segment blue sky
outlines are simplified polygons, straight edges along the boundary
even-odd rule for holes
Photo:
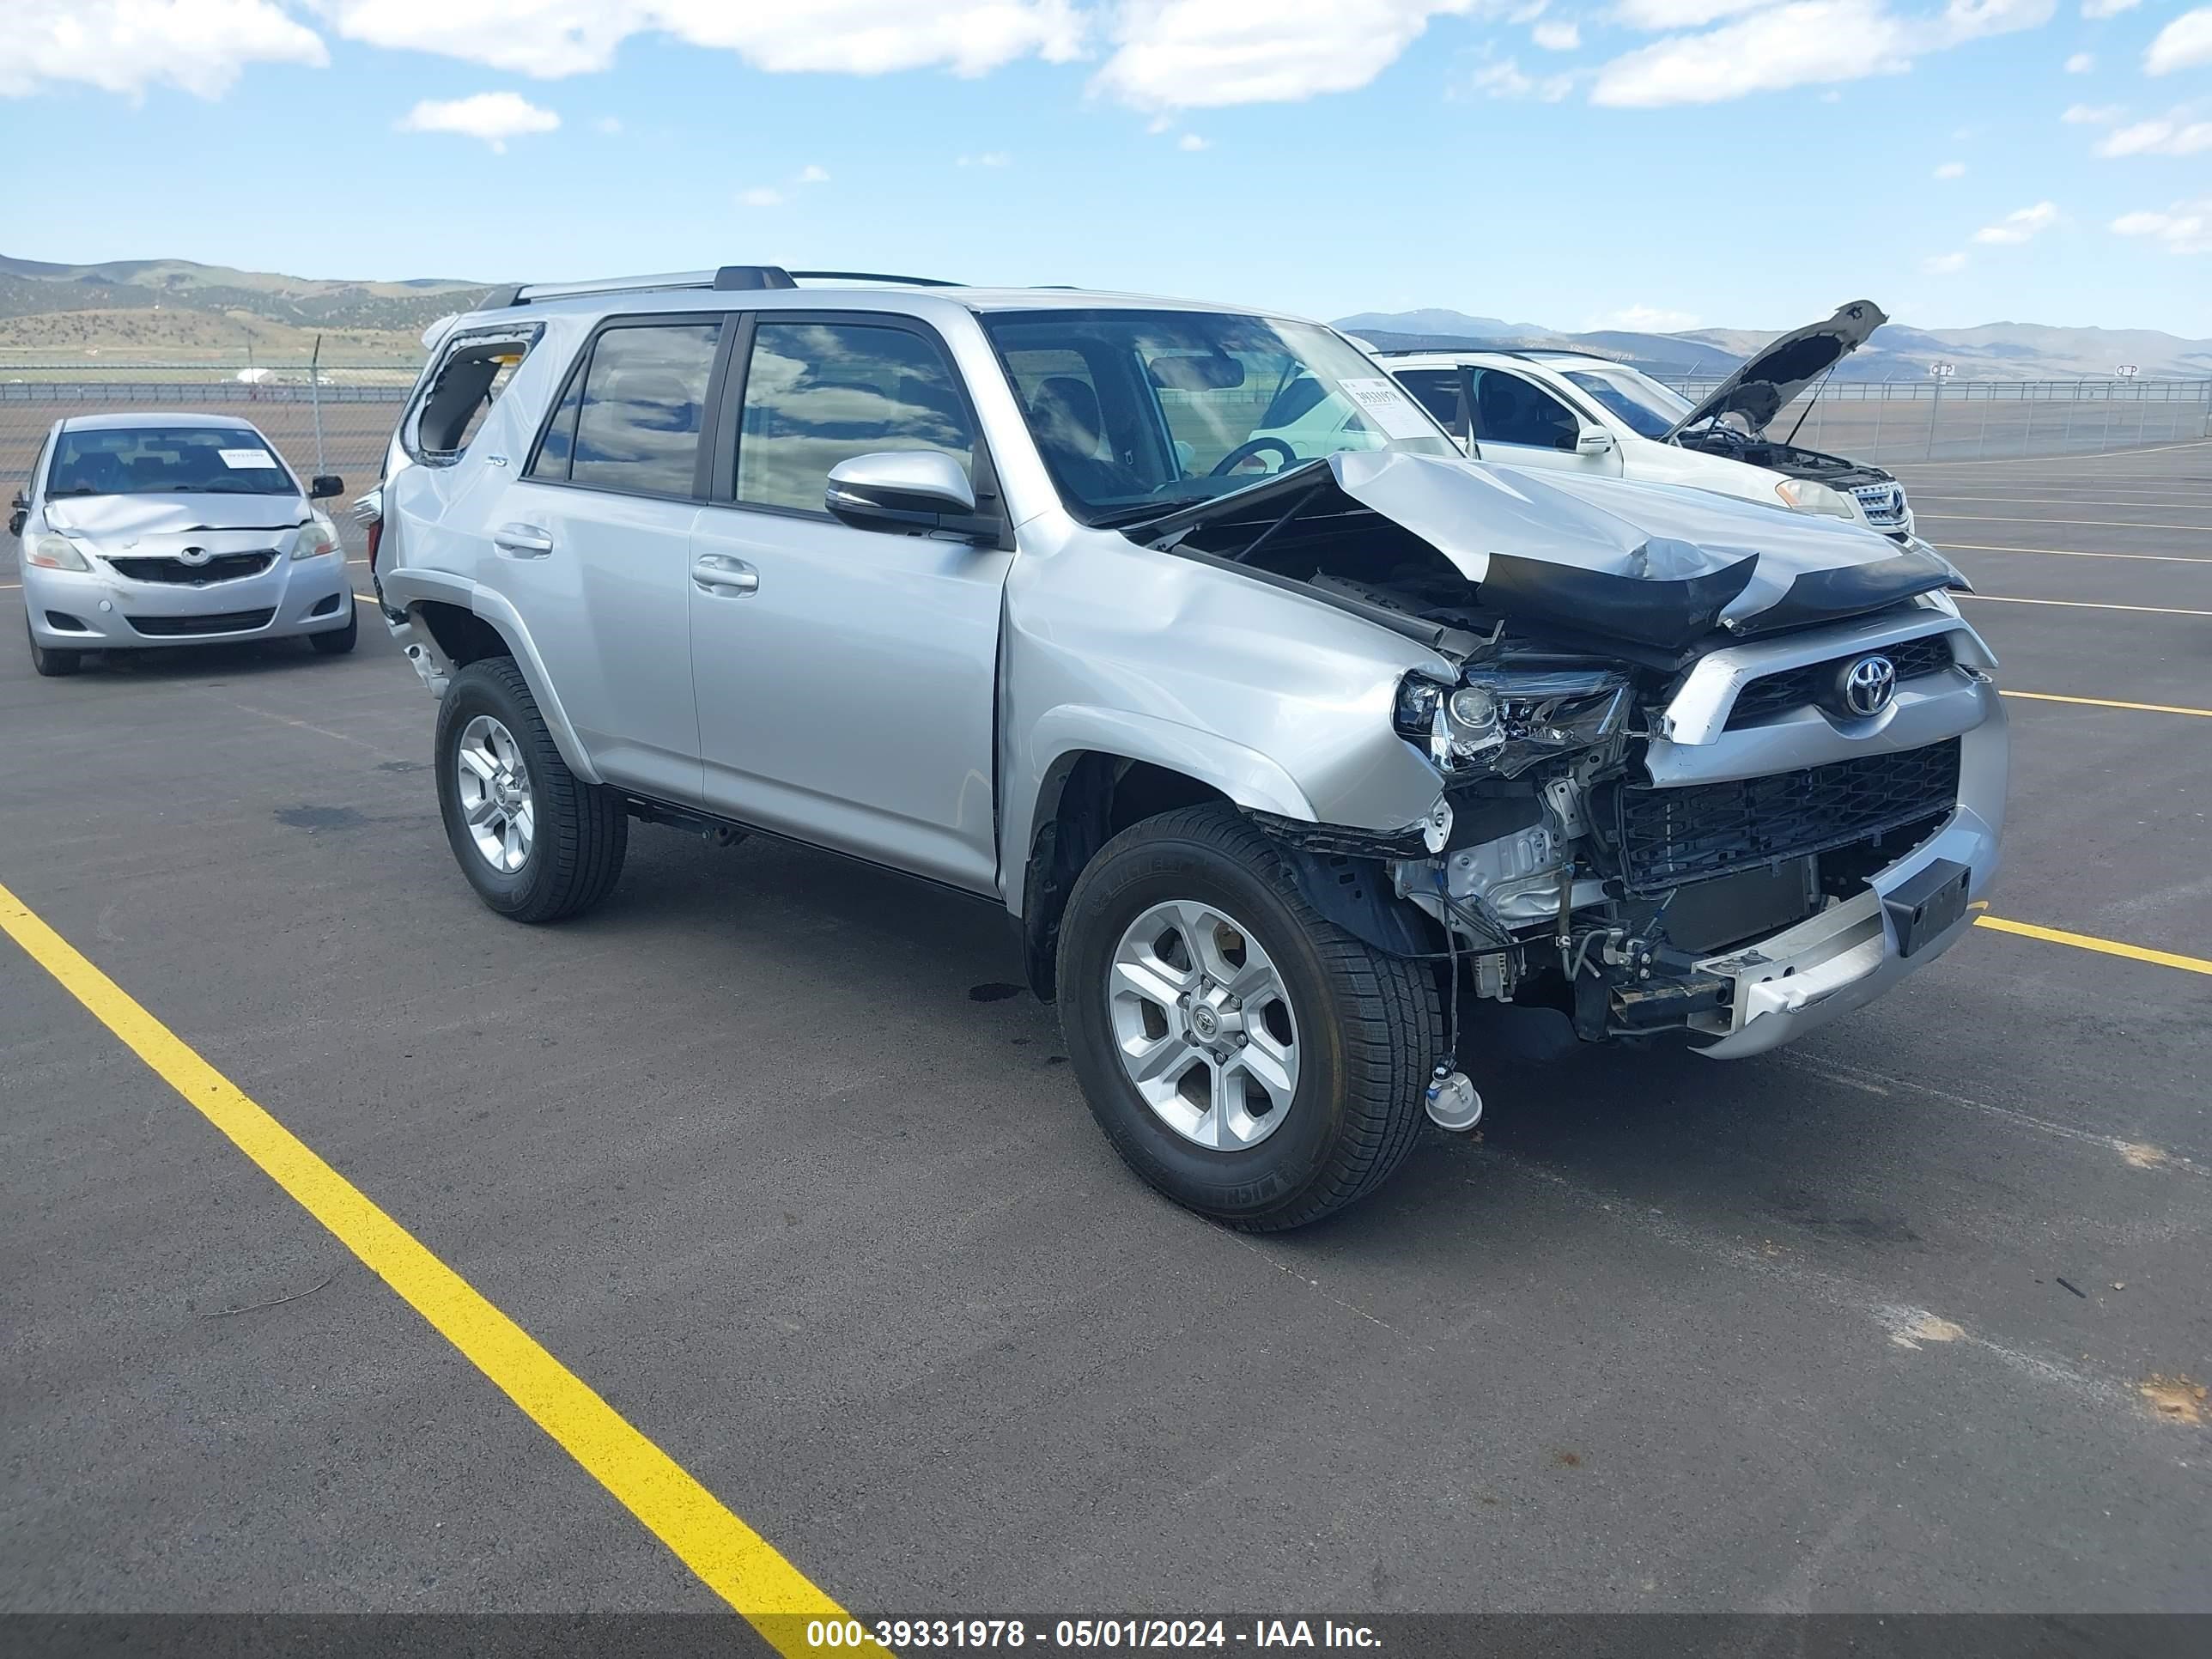
[[[762,261],[1194,294],[1323,315],[1434,305],[1561,327],[1786,327],[1862,296],[1921,326],[2006,320],[2142,327],[2212,337],[2212,8],[2160,0],[0,0],[0,143],[18,158],[0,252],[65,261],[166,255],[313,276],[537,278]]]

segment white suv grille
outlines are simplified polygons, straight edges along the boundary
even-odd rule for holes
[[[1852,491],[1872,526],[1880,528],[1893,527],[1901,525],[1906,517],[1906,501],[1903,485],[1893,483],[1854,487]]]

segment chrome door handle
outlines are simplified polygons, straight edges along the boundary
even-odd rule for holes
[[[536,526],[517,523],[501,526],[493,535],[492,539],[495,550],[515,558],[544,557],[553,550],[554,542],[550,536]]]
[[[721,597],[744,597],[758,591],[759,576],[756,568],[742,560],[727,556],[711,554],[701,556],[695,560],[692,574],[696,584],[704,592]]]

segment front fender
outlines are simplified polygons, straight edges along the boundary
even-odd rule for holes
[[[1317,815],[1304,792],[1281,765],[1261,752],[1220,736],[1149,714],[1094,705],[1063,704],[1046,711],[1032,726],[1023,748],[1037,760],[1036,785],[1008,801],[1000,861],[1008,908],[1022,915],[1029,856],[1038,822],[1052,811],[1073,758],[1085,752],[1103,753],[1168,769],[1214,788],[1240,807],[1308,822]]]

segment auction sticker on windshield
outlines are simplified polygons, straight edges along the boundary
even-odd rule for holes
[[[1393,380],[1384,377],[1345,379],[1337,383],[1357,408],[1389,439],[1434,437],[1434,428]]]
[[[265,469],[273,467],[274,462],[267,451],[260,449],[226,448],[217,452],[226,467],[240,470]]]

